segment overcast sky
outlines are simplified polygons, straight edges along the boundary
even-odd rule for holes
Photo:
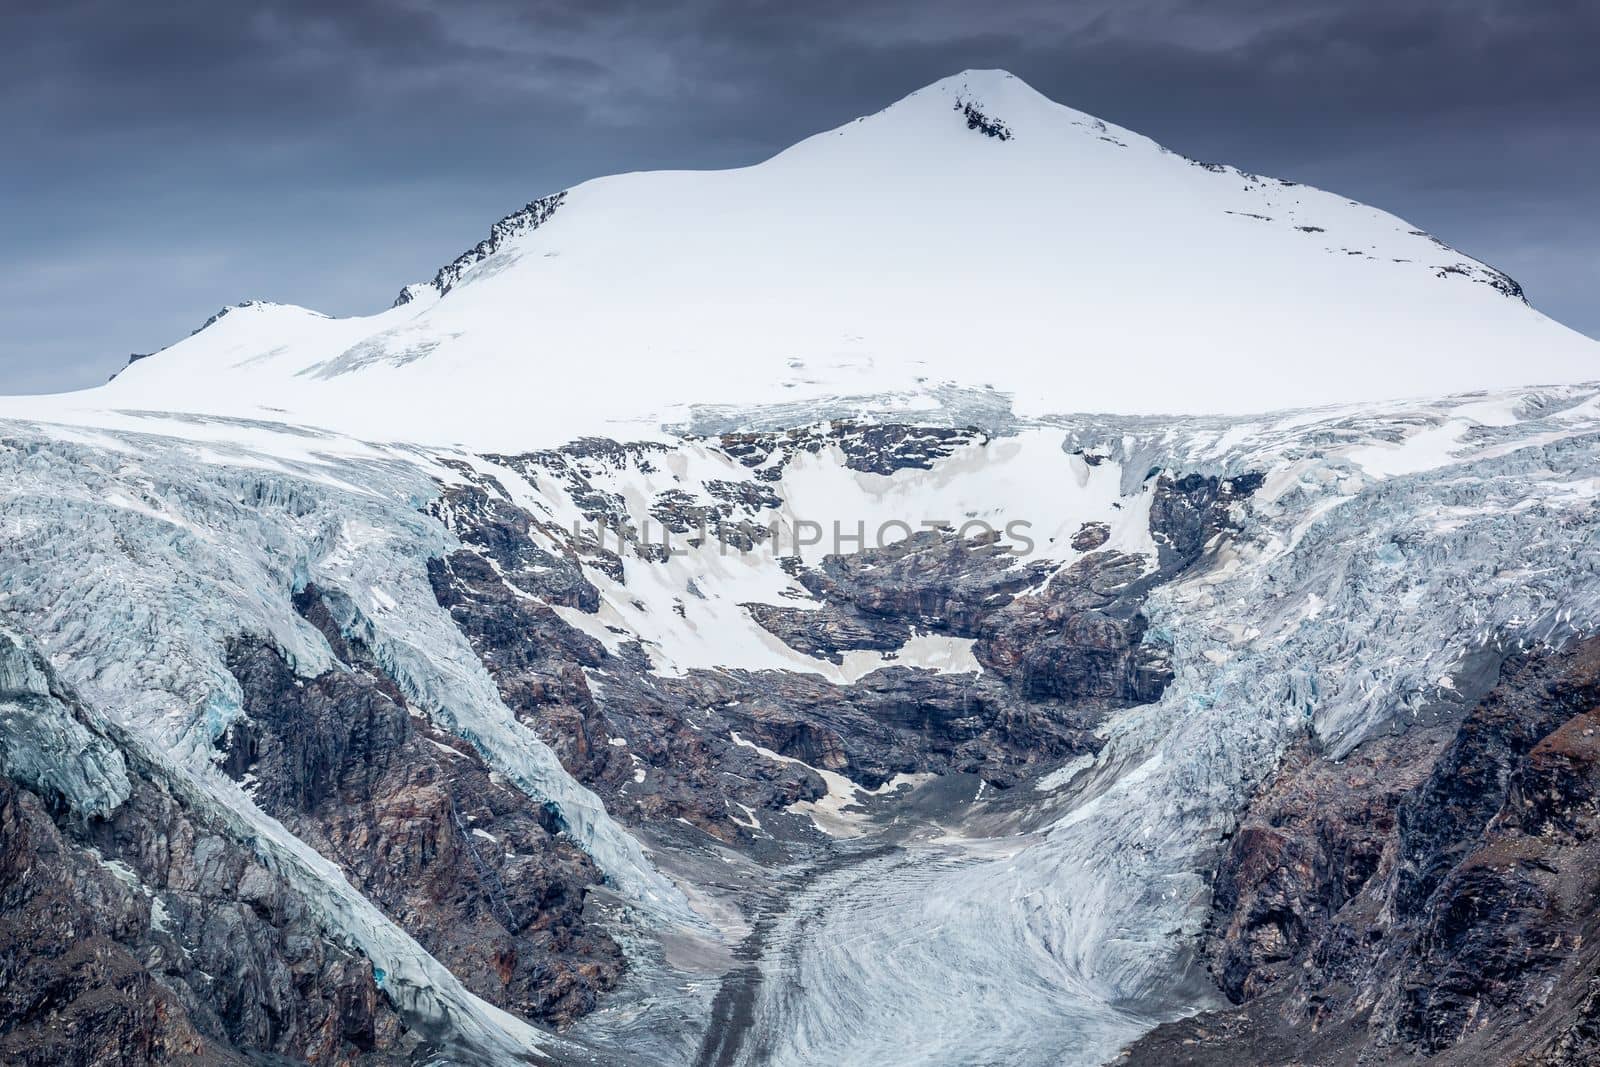
[[[297,303],[335,314],[372,312],[484,235],[491,222],[537,195],[616,170],[744,165],[966,67],[1005,67],[1053,98],[1140,132],[1190,156],[1322,186],[1394,212],[1522,281],[1534,305],[1574,327],[1600,336],[1600,6],[1595,0],[1108,0],[976,4],[957,0],[790,0],[782,3],[640,0],[471,0],[443,5],[377,0],[284,2],[61,0],[49,5],[0,0],[0,392],[46,391],[99,383],[128,358],[178,340],[221,306],[251,297]]]

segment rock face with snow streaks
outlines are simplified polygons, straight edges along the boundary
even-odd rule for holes
[[[1152,478],[1150,512],[1157,558],[1115,551],[1087,553],[1069,569],[1052,560],[1019,558],[992,533],[964,539],[947,524],[881,548],[827,555],[812,567],[786,557],[778,561],[792,580],[791,603],[741,602],[739,609],[804,661],[846,668],[848,654],[866,652],[877,668],[837,679],[770,668],[737,672],[691,667],[679,677],[660,677],[647,646],[626,640],[612,647],[574,626],[580,616],[598,616],[604,596],[582,576],[585,562],[615,582],[622,556],[658,566],[673,551],[748,554],[757,541],[724,542],[702,513],[703,528],[663,520],[659,494],[649,506],[663,533],[696,536],[657,544],[630,530],[629,495],[596,488],[607,469],[653,472],[674,460],[666,449],[583,445],[556,453],[492,459],[531,485],[561,484],[584,520],[610,522],[615,549],[598,558],[593,530],[545,521],[512,503],[504,483],[492,475],[469,475],[470,484],[446,489],[435,510],[461,541],[461,549],[429,565],[435,595],[472,642],[509,706],[561,754],[566,767],[620,811],[684,820],[720,839],[750,838],[747,811],[776,812],[820,796],[816,775],[770,766],[752,781],[750,743],[875,788],[899,775],[965,773],[1008,787],[1046,763],[1096,750],[1093,728],[1112,709],[1156,700],[1172,677],[1163,645],[1147,641],[1142,596],[1192,565],[1204,543],[1231,530],[1230,511],[1260,479]],[[931,469],[928,441],[985,449],[987,437],[899,426],[868,434],[850,423],[800,433],[724,437],[718,443],[753,473],[740,482],[714,478],[698,488],[724,500],[712,521],[768,531],[786,506],[782,444],[811,454],[838,447],[846,469],[875,474]],[[931,671],[900,652],[927,645],[968,650],[964,667]],[[680,515],[697,507],[694,493],[679,487]],[[610,596],[628,596],[625,580]],[[761,486],[750,495],[730,487]]]

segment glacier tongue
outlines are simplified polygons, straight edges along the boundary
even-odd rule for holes
[[[1198,421],[1141,430],[1136,422],[1077,427],[1073,443],[1094,442],[1132,467],[1134,456],[1177,468],[1267,472],[1240,538],[1193,577],[1156,592],[1149,607],[1154,630],[1173,643],[1178,677],[1159,704],[1131,709],[1107,723],[1107,747],[1060,799],[1055,820],[1030,836],[936,843],[838,872],[810,887],[768,942],[752,1040],[742,1062],[753,1064],[972,1062],[1098,1064],[1155,1022],[1204,1007],[1208,996],[1186,962],[1208,906],[1207,869],[1252,789],[1292,741],[1312,733],[1335,754],[1454,695],[1448,680],[1467,654],[1484,645],[1553,642],[1600,629],[1600,430],[1591,389],[1409,406],[1385,413],[1285,417],[1242,428]],[[1439,449],[1428,436],[1453,419],[1455,448]],[[1395,457],[1411,451],[1410,473],[1395,475]]]

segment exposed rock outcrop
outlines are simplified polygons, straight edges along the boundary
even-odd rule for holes
[[[888,663],[848,685],[798,671],[691,670],[681,677],[659,676],[637,642],[613,651],[561,618],[551,602],[593,612],[588,596],[556,600],[551,592],[587,588],[579,563],[598,564],[588,543],[520,509],[494,479],[475,475],[472,484],[447,488],[434,508],[462,541],[463,548],[429,565],[435,594],[477,651],[508,705],[559,753],[565,767],[632,823],[658,826],[678,819],[723,841],[751,841],[747,812],[782,813],[796,802],[825,796],[827,786],[804,766],[765,759],[751,744],[874,789],[902,774],[970,773],[1003,788],[1040,768],[1099,748],[1094,729],[1111,710],[1156,700],[1172,678],[1168,648],[1150,633],[1139,607],[1152,588],[1191,567],[1210,543],[1233,530],[1232,510],[1260,480],[1153,476],[1152,526],[1159,559],[1107,550],[1090,552],[1069,566],[1015,556],[997,533],[965,539],[958,529],[924,530],[888,546],[828,557],[812,568],[794,561],[791,572],[815,600],[805,608],[753,603],[743,606],[753,620],[797,652],[838,665],[849,652],[871,651],[890,657],[919,633],[970,642],[974,670],[943,673]],[[780,468],[801,452],[835,446],[870,474],[926,466],[931,458],[981,439],[963,431],[837,424],[800,431],[727,436],[720,444],[757,473]],[[654,464],[656,446],[581,442],[561,452],[493,458],[533,484],[556,477],[585,514],[627,529],[627,506],[595,486],[605,464]],[[752,497],[728,489],[722,495],[740,507],[714,515],[718,522],[744,521],[781,501],[769,490]],[[684,515],[657,502],[657,519],[669,524]],[[565,547],[568,556],[534,545],[534,538]]]
[[[1338,763],[1301,750],[1262,788],[1221,859],[1207,953],[1222,991],[1240,1007],[1163,1027],[1133,1047],[1135,1063],[1384,1063],[1391,1062],[1588,1064],[1600,1054],[1596,1028],[1600,860],[1600,638],[1555,651],[1530,649],[1508,658],[1497,686],[1457,721],[1375,738]]]
[[[587,890],[602,879],[592,860],[565,838],[557,812],[539,805],[487,770],[472,747],[411,713],[399,691],[358,644],[331,633],[345,666],[308,679],[297,678],[273,648],[241,640],[229,656],[245,697],[245,714],[221,740],[227,771],[247,784],[258,805],[339,866],[354,885],[455,973],[473,993],[515,1013],[561,1026],[594,1007],[598,994],[615,984],[623,963],[619,947],[583,920]],[[300,598],[308,617],[327,625],[314,587]]]
[[[25,671],[47,686],[18,686],[10,666],[0,701],[0,747],[11,751],[21,720],[38,715],[89,738],[108,765],[121,768],[120,799],[110,808],[85,808],[77,791],[39,766],[8,759],[9,772],[0,779],[0,1057],[7,1064],[242,1064],[269,1061],[354,1065],[408,1063],[421,1046],[380,993],[381,978],[366,958],[328,937],[295,887],[267,867],[231,831],[192,803],[193,797],[114,728],[87,717],[37,656]],[[3,658],[16,663],[24,653],[0,634]]]

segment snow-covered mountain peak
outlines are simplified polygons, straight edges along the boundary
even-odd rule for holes
[[[930,97],[943,97],[960,100],[975,97],[992,99],[997,102],[1020,101],[1032,106],[1061,107],[1012,73],[1002,69],[970,68],[938,80],[908,94],[899,102],[884,110],[891,111],[905,102]]]
[[[1147,138],[1051,100],[1014,75],[1002,70],[969,70],[945,78],[913,92],[881,110],[802,141],[765,164],[799,165],[801,160],[814,160],[840,170],[874,170],[885,166],[905,173],[920,165],[974,167],[1000,173],[1063,162],[1063,154],[1100,151],[1103,144],[1157,154],[1166,151]],[[1001,145],[1008,145],[1008,152],[995,151]]]
[[[1108,125],[1096,117],[1052,100],[1009,71],[994,69],[969,69],[942,79],[909,94],[870,118],[893,122],[903,121],[917,122],[929,116],[944,124],[949,117],[944,112],[959,112],[958,126],[966,124],[968,106],[995,124],[1015,132],[1032,127],[1046,130],[1066,124],[1091,128]],[[981,133],[987,132],[975,124],[967,127]]]
[[[1392,215],[1319,190],[1185,158],[1131,132],[1051,101],[1003,71],[963,71],[745,169],[632,173],[601,178],[537,198],[495,224],[484,239],[375,316],[329,319],[298,308],[256,304],[129,368],[103,389],[12,404],[8,411],[83,421],[108,408],[171,411],[315,424],[367,439],[460,443],[507,451],[591,435],[648,437],[667,425],[695,425],[709,409],[727,426],[762,407],[813,418],[873,411],[935,412],[953,395],[991,397],[982,406],[1029,417],[1084,411],[1225,414],[1600,378],[1597,345],[1526,307],[1516,283]]]
[[[1010,73],[999,70],[967,70],[915,91],[870,118],[883,123],[933,121],[948,125],[953,121],[983,135],[1001,141],[1010,140],[1019,122],[1025,126],[1043,116],[1048,119],[1071,110],[1050,100]],[[1091,122],[1093,117],[1071,112]]]

